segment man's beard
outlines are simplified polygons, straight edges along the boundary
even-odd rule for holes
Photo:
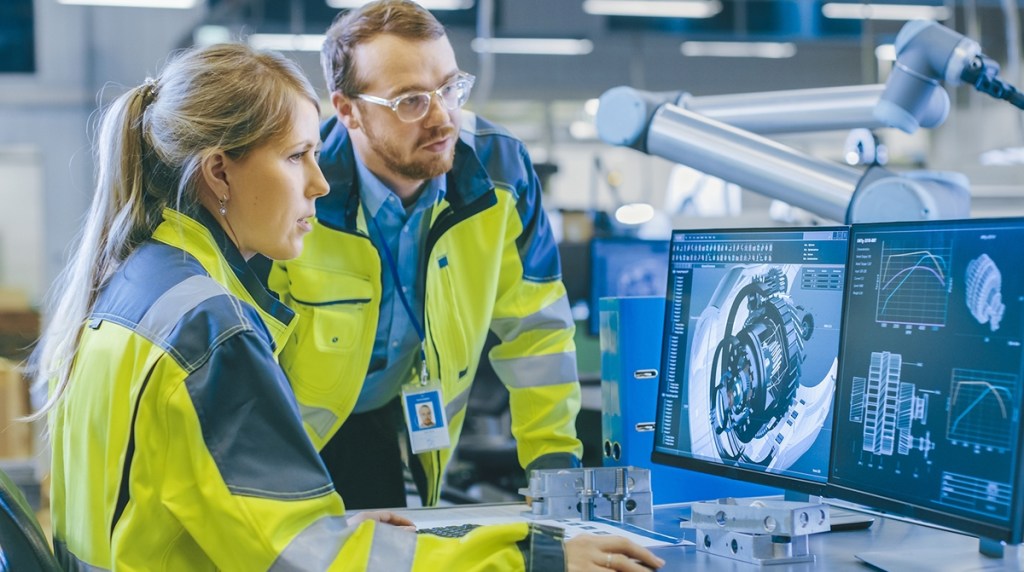
[[[388,137],[379,137],[377,131],[364,123],[363,127],[368,142],[372,150],[381,160],[387,169],[409,180],[428,180],[448,172],[452,167],[454,160],[454,145],[451,151],[442,155],[435,155],[428,159],[416,161],[402,162],[399,158],[403,153]],[[428,141],[435,141],[443,135],[449,135],[451,130],[445,129],[431,134]]]

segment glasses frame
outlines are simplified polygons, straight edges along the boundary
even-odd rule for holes
[[[362,93],[354,95],[358,99],[389,108],[394,112],[400,121],[410,123],[422,120],[430,112],[430,103],[425,107],[422,115],[412,119],[403,119],[398,110],[398,106],[405,100],[414,97],[426,96],[432,100],[435,95],[442,106],[451,111],[461,108],[467,102],[476,78],[475,76],[466,72],[459,72],[455,77],[433,90],[427,91],[408,92],[391,99],[387,99],[369,94]],[[452,107],[448,106],[441,92],[459,82],[467,82],[465,101]]]

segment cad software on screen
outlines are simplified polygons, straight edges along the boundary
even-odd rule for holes
[[[706,470],[708,464],[742,468],[766,474],[777,474],[809,482],[824,483],[828,475],[831,428],[848,232],[846,228],[711,231],[676,231],[672,236],[655,447],[672,464]]]
[[[1024,282],[1020,255],[1024,237],[1022,220],[855,226],[851,235],[850,276],[841,375],[837,399],[836,447],[832,481],[838,485],[940,513],[1008,528],[1014,517],[1014,490],[1019,479],[1020,414],[1022,361],[1021,299]]]

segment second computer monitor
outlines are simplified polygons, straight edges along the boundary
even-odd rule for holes
[[[836,402],[835,446],[831,480],[837,496],[998,540],[1020,543],[1022,518],[1021,421],[1024,327],[1021,314],[1024,295],[1024,218],[854,225],[851,232],[850,274],[844,320],[843,355]]]
[[[671,244],[657,417],[653,461],[817,495],[824,489],[828,475],[833,405],[847,249],[847,227],[828,228],[674,231]]]

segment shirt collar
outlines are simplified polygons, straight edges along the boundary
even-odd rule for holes
[[[360,196],[370,218],[375,218],[390,196],[394,194],[364,163],[358,153],[354,149],[356,169],[359,182]],[[447,188],[447,176],[441,175],[425,182],[425,186],[413,208],[409,212],[414,212],[429,207],[444,198]]]

